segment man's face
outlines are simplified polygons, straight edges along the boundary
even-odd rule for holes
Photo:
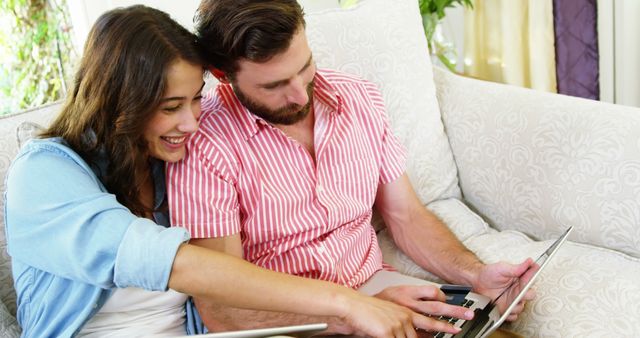
[[[312,104],[311,99],[313,95],[313,81],[316,70],[307,41],[304,29],[300,28],[294,36],[288,49],[263,63],[257,63],[247,60],[239,60],[239,69],[236,73],[231,83],[238,99],[249,111],[271,123],[276,124],[291,125],[301,120],[308,115]]]

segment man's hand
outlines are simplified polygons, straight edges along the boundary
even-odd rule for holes
[[[497,304],[501,313],[505,311],[508,306],[540,267],[529,257],[527,260],[517,265],[501,262],[484,266],[480,271],[474,284],[474,291],[494,299],[500,295],[503,291],[513,283],[513,287],[500,297]],[[509,321],[514,321],[523,310],[526,302],[534,298],[535,292],[530,288],[523,298],[514,309],[507,319]]]
[[[473,318],[474,312],[466,308],[445,303],[446,297],[444,293],[435,285],[401,285],[388,287],[374,296],[378,298],[384,299],[409,308],[417,312],[433,316],[445,316],[469,320]]]
[[[360,301],[353,303],[356,307],[347,311],[347,316],[343,319],[356,331],[352,334],[379,337],[417,337],[416,329],[433,332],[457,333],[461,330],[452,325],[417,313],[408,308],[379,298],[390,297],[398,301],[404,300],[414,304],[419,303],[433,303],[436,314],[451,315],[458,312],[451,310],[451,305],[435,301],[419,301],[418,298],[422,293],[419,289],[423,288],[428,289],[434,287],[428,286],[399,286],[386,289],[374,297],[362,295]],[[430,305],[419,304],[417,308],[432,309]],[[436,296],[444,299],[444,295],[436,287],[435,289],[442,294]],[[430,290],[425,293],[434,294]],[[412,297],[416,300],[411,301]]]

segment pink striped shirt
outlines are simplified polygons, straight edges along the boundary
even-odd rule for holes
[[[281,272],[330,281],[352,287],[359,286],[382,267],[382,257],[371,222],[372,210],[378,185],[394,181],[404,172],[405,152],[390,130],[385,116],[382,96],[373,84],[336,71],[320,70],[315,75],[314,112],[315,163],[304,147],[264,120],[248,112],[237,99],[230,85],[220,84],[213,95],[208,95],[203,102],[199,131],[191,137],[185,160],[167,167],[168,193],[172,225],[188,228],[193,238],[219,237],[240,233],[245,259],[260,266]]]

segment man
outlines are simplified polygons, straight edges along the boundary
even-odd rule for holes
[[[234,254],[260,266],[305,277],[327,280],[354,288],[367,289],[378,297],[404,305],[417,312],[471,319],[472,314],[463,308],[443,303],[444,295],[436,287],[384,271],[381,254],[371,222],[372,207],[380,212],[396,244],[419,265],[452,283],[471,285],[475,291],[493,298],[533,263],[530,259],[518,265],[504,264],[485,265],[459,242],[449,229],[420,203],[404,171],[405,152],[388,127],[381,95],[373,84],[339,72],[316,69],[305,35],[303,12],[296,0],[249,1],[245,0],[204,0],[198,9],[196,27],[212,67],[211,72],[222,82],[213,96],[205,98],[199,132],[191,138],[187,155],[183,161],[168,168],[169,194],[172,225],[190,229],[194,244]],[[271,313],[225,308],[196,299],[196,303],[206,325],[213,331],[249,327],[318,321],[291,314]],[[333,332],[352,333],[351,328],[330,325]],[[522,303],[510,318],[514,320],[522,309]]]

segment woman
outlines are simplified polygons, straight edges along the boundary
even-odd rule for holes
[[[433,327],[432,321],[407,309],[333,284],[289,276],[258,268],[239,259],[188,244],[188,235],[184,229],[167,227],[163,161],[178,161],[184,156],[186,139],[197,129],[203,80],[203,61],[193,36],[164,13],[143,5],[109,11],[101,16],[90,32],[72,90],[58,117],[39,139],[30,141],[15,159],[7,179],[6,208],[6,230],[18,299],[18,318],[25,336],[103,336],[178,335],[185,334],[185,294],[212,299],[240,307],[335,317],[360,333],[375,336],[415,337],[414,327]]]

